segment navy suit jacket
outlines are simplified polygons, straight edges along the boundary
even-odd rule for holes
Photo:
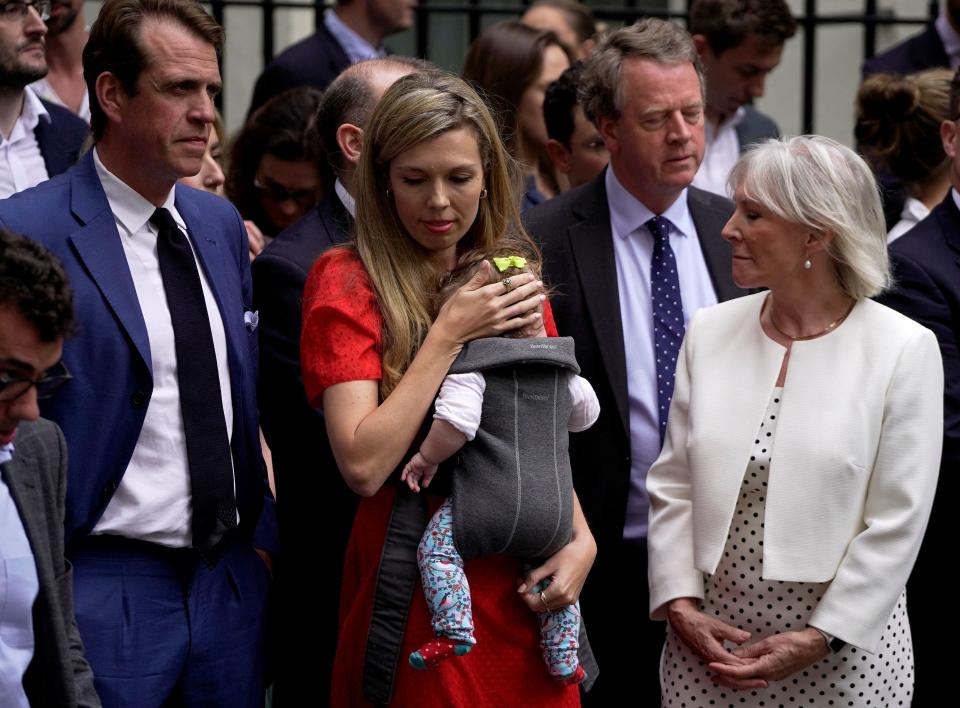
[[[321,21],[315,33],[289,47],[271,61],[265,68],[257,80],[254,89],[248,116],[268,100],[284,91],[302,86],[310,86],[323,90],[346,68],[352,63],[339,43]]]
[[[78,160],[83,144],[89,131],[88,125],[65,107],[40,99],[51,117],[49,122],[41,118],[34,130],[34,135],[45,163],[48,176],[52,178],[64,172]]]
[[[862,74],[864,78],[876,73],[907,74],[938,67],[949,68],[949,61],[941,39],[932,23],[922,32],[909,38],[885,51],[866,60],[862,67]]]
[[[0,202],[0,224],[43,243],[63,261],[73,290],[80,331],[65,343],[63,359],[74,378],[67,387],[41,407],[44,416],[60,424],[70,447],[69,482],[66,501],[65,538],[68,547],[91,532],[119,484],[135,448],[153,389],[151,355],[147,332],[114,217],[97,174],[91,152],[66,173]],[[178,184],[175,204],[186,223],[191,241],[219,306],[226,337],[234,413],[232,448],[241,531],[251,532],[261,514],[264,498],[270,498],[259,442],[256,402],[256,334],[245,327],[245,314],[251,307],[251,287],[246,234],[241,217],[227,200]],[[271,549],[271,507],[257,544]]]
[[[895,287],[881,296],[879,300],[932,330],[937,338],[943,359],[944,377],[944,434],[940,473],[934,502],[924,539],[907,586],[907,597],[917,670],[920,677],[914,694],[915,706],[938,702],[936,697],[949,689],[953,657],[937,648],[943,629],[942,601],[944,560],[954,554],[956,525],[953,518],[958,491],[957,473],[960,468],[960,215],[951,192],[927,217],[889,247]]]

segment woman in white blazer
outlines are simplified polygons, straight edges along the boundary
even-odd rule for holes
[[[722,233],[733,249],[733,274],[738,286],[768,290],[699,311],[691,321],[681,350],[664,449],[646,478],[651,502],[649,540],[650,616],[669,621],[661,668],[663,705],[741,705],[745,690],[750,705],[802,704],[855,706],[909,705],[913,681],[912,650],[903,594],[905,583],[920,545],[936,486],[942,434],[942,363],[934,335],[920,325],[869,299],[889,284],[883,216],[874,179],[867,165],[852,151],[827,138],[803,137],[764,143],[742,157],[731,174],[736,210]]]

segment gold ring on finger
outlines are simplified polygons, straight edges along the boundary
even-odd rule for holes
[[[510,292],[513,289],[511,279],[512,278],[508,277],[501,281],[504,288],[506,292]]]
[[[540,591],[539,596],[540,600],[544,607],[545,611],[549,612],[551,609],[545,597],[544,591]]]

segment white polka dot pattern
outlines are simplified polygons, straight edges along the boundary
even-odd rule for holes
[[[644,223],[654,239],[650,278],[655,354],[658,385],[658,407],[661,443],[664,436],[673,392],[676,363],[685,330],[681,294],[675,256],[669,242],[670,222],[661,216],[656,216]]]
[[[902,595],[890,618],[876,655],[849,646],[783,681],[771,682],[766,689],[736,691],[714,685],[703,661],[669,628],[661,663],[661,694],[663,707],[698,707],[739,708],[746,706],[777,708],[797,706],[875,708],[911,705],[913,683],[913,653],[905,599]],[[787,582],[763,579],[763,537],[765,500],[782,389],[777,388],[768,406],[747,466],[722,558],[715,573],[706,579],[703,611],[752,634],[751,642],[776,634],[803,628],[830,583]]]

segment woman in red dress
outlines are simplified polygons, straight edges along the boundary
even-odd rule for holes
[[[429,671],[416,671],[403,658],[430,639],[429,615],[420,587],[404,586],[400,579],[416,558],[399,552],[389,528],[413,503],[398,483],[399,470],[415,449],[442,379],[466,341],[539,324],[543,285],[526,273],[508,284],[483,285],[488,273],[479,274],[444,305],[434,321],[431,300],[439,277],[454,266],[459,253],[474,246],[487,248],[505,235],[526,239],[517,214],[515,167],[502,145],[496,125],[480,98],[466,83],[451,74],[429,73],[400,78],[382,97],[366,131],[358,176],[356,244],[327,252],[313,267],[304,293],[302,364],[308,400],[323,409],[336,462],[350,487],[363,496],[355,521],[345,563],[338,645],[331,703],[336,707],[391,701],[391,706],[579,706],[578,688],[564,685],[549,677],[540,656],[536,610],[541,609],[541,596],[528,591],[542,578],[553,577],[544,599],[552,607],[575,602],[597,551],[577,501],[575,502],[573,541],[523,578],[518,561],[498,555],[466,562],[474,599],[478,648]],[[384,586],[401,587],[393,596],[394,607],[382,613]],[[407,615],[395,631],[383,630],[396,620],[396,595]],[[556,334],[548,306],[543,315],[549,334]],[[413,553],[424,526],[412,530]],[[423,511],[422,524],[442,498]],[[393,637],[395,648],[383,650]]]

